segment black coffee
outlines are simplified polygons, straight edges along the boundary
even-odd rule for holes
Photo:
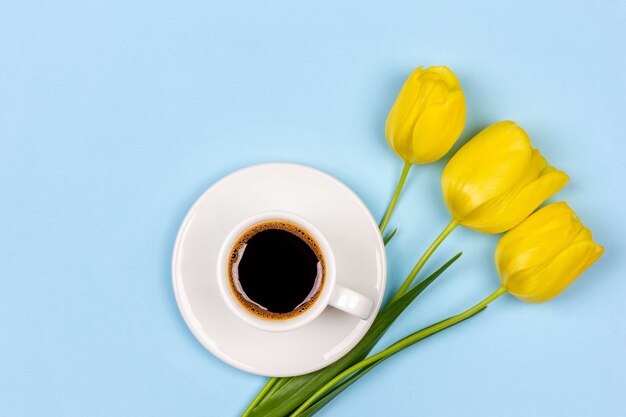
[[[233,247],[229,261],[229,274],[231,289],[241,304],[250,312],[267,319],[287,319],[298,315],[307,310],[317,299],[324,283],[325,267],[322,253],[314,239],[301,227],[286,221],[267,221],[254,226],[240,236]]]

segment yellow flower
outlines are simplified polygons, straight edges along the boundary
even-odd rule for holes
[[[504,121],[492,125],[483,130],[460,149],[451,159],[444,170],[442,177],[442,187],[445,203],[455,221],[464,226],[483,233],[500,233],[517,225],[536,209],[539,205],[566,185],[570,178],[563,172],[549,166],[538,150],[532,148],[530,140],[526,132],[514,122]]]
[[[516,227],[508,232],[501,238],[495,253],[496,264],[503,288],[516,297],[526,302],[544,302],[558,295],[576,278],[602,255],[604,248],[593,241],[591,231],[583,225],[569,206],[564,202],[551,204],[537,211]]]
[[[426,68],[418,67],[410,76],[405,83],[387,118],[385,131],[388,144],[405,162],[412,164],[418,163],[423,164],[433,162],[439,159],[449,151],[460,135],[465,125],[466,113],[466,105],[462,89],[458,80],[451,70],[444,66]]]

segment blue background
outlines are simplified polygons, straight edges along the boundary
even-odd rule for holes
[[[194,200],[217,179],[238,168],[265,161],[291,161],[309,164],[339,177],[359,194],[379,219],[401,168],[401,161],[388,149],[384,137],[385,117],[407,75],[415,66],[447,64],[458,74],[467,97],[468,119],[461,143],[492,122],[511,118],[522,125],[551,163],[569,173],[573,182],[555,198],[567,200],[606,248],[605,256],[557,300],[543,305],[528,305],[506,295],[480,317],[407,350],[362,379],[323,412],[322,416],[592,416],[623,416],[626,412],[626,285],[624,274],[624,144],[626,128],[626,1],[425,2],[223,2],[34,2],[23,0],[0,5],[0,259],[2,270],[0,297],[0,415],[5,416],[235,416],[265,381],[223,364],[200,346],[185,326],[177,310],[171,286],[170,261],[177,228]],[[458,229],[427,266],[430,270],[461,248],[465,256],[407,312],[382,341],[383,346],[416,329],[468,307],[498,286],[492,255],[498,238]],[[438,181],[446,160],[413,170],[391,225],[401,229],[389,249],[389,288],[395,289],[427,244],[448,221]]]

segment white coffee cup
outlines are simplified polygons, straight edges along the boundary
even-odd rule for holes
[[[281,211],[270,211],[256,214],[247,218],[234,227],[223,243],[218,255],[217,268],[218,287],[224,301],[231,311],[243,321],[259,329],[269,331],[289,331],[303,326],[311,322],[330,306],[365,320],[369,317],[374,307],[374,302],[369,298],[355,291],[337,284],[335,258],[331,247],[320,231],[311,223],[302,217],[292,213]],[[317,243],[324,257],[325,267],[325,281],[317,298],[309,308],[300,314],[284,319],[266,319],[254,314],[246,309],[237,299],[231,288],[228,268],[230,252],[240,236],[255,225],[270,220],[284,220],[297,225],[309,233]]]

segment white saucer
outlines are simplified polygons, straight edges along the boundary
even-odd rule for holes
[[[366,206],[348,187],[330,175],[306,166],[286,163],[274,163],[253,166],[232,173],[211,186],[195,203],[186,216],[179,230],[173,253],[172,270],[175,296],[183,318],[195,337],[212,353],[232,366],[251,373],[268,376],[293,376],[312,372],[333,363],[353,348],[369,328],[382,302],[386,280],[386,260],[384,246],[376,223]],[[268,210],[281,210],[295,213],[313,222],[327,239],[336,257],[337,282],[363,294],[375,301],[376,307],[368,320],[363,320],[329,307],[311,323],[296,330],[280,333],[259,330],[243,322],[229,310],[220,296],[215,275],[217,256],[220,246],[231,229],[242,219],[254,213]]]

